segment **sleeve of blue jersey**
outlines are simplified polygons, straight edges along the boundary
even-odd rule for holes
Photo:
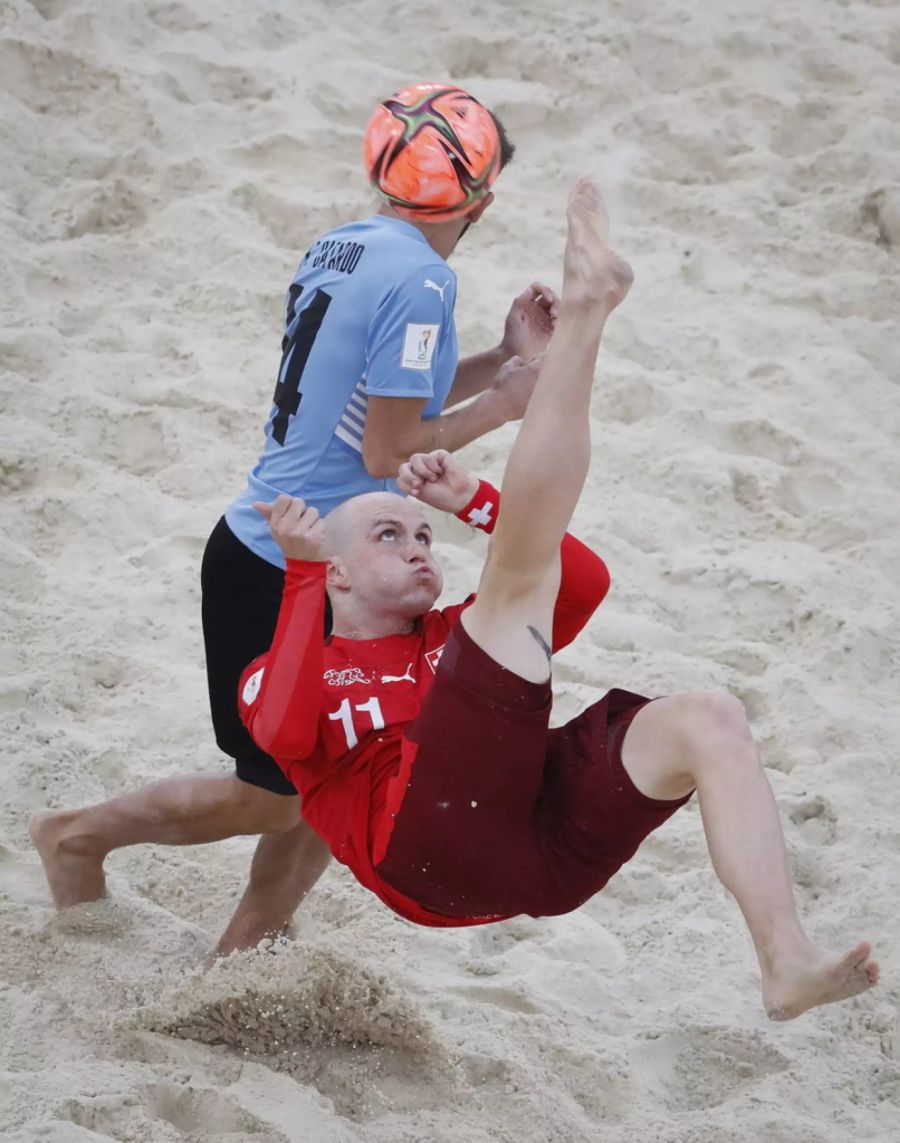
[[[391,288],[380,304],[370,324],[366,352],[365,386],[368,394],[379,396],[429,398],[433,395],[435,378],[443,345],[447,344],[447,325],[453,322],[456,286],[455,277],[445,264],[422,266]]]

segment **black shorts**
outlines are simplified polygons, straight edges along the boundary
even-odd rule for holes
[[[279,794],[296,796],[296,790],[272,758],[256,746],[240,719],[237,704],[238,683],[244,668],[255,658],[271,648],[281,602],[284,572],[254,553],[233,534],[223,517],[218,521],[207,542],[201,567],[202,619],[212,722],[218,747],[235,760],[236,777],[248,783]],[[326,627],[330,629],[330,609],[326,604]]]

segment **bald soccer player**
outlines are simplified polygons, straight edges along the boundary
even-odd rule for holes
[[[350,500],[322,521],[315,509],[287,496],[259,506],[287,560],[285,591],[272,649],[244,671],[240,694],[241,715],[259,746],[273,756],[301,795],[304,818],[360,881],[399,915],[428,927],[485,924],[518,914],[551,915],[574,910],[600,890],[649,834],[697,793],[713,866],[742,909],[759,958],[764,1009],[772,1019],[789,1019],[814,1006],[856,995],[876,983],[879,972],[864,941],[838,956],[812,944],[797,917],[778,812],[741,704],[729,695],[689,694],[655,699],[614,689],[565,726],[549,730],[551,653],[573,638],[605,595],[609,579],[601,559],[565,532],[586,478],[590,456],[589,399],[604,322],[629,291],[632,271],[607,245],[605,216],[593,185],[581,179],[570,196],[563,295],[558,322],[504,477],[502,510],[497,491],[467,475],[444,449],[413,456],[400,470],[400,487],[412,496],[373,492]],[[433,609],[443,583],[427,523],[416,499],[494,531],[477,596],[442,610]],[[322,639],[326,590],[334,612],[333,634]]]

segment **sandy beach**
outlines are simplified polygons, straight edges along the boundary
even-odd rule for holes
[[[890,0],[650,0],[493,5],[259,0],[0,0],[0,344],[4,630],[0,788],[0,1139],[14,1143],[295,1143],[851,1143],[900,1139],[900,587],[900,5]],[[375,102],[410,79],[460,82],[500,114],[519,150],[493,205],[456,252],[462,352],[496,344],[511,297],[536,278],[559,286],[566,188],[580,172],[597,176],[609,199],[615,245],[635,266],[635,287],[604,339],[593,410],[594,463],[573,529],[607,558],[614,584],[608,602],[554,668],[557,723],[615,685],[649,694],[727,688],[746,703],[780,804],[802,913],[815,939],[840,949],[868,937],[882,965],[883,984],[867,995],[776,1026],[761,1011],[755,959],[738,911],[710,868],[696,804],[675,816],[601,895],[574,915],[453,932],[414,929],[332,865],[297,918],[295,940],[201,970],[244,885],[253,839],[185,849],[134,847],[109,860],[110,899],[56,915],[26,825],[32,812],[100,800],[167,774],[228,771],[210,730],[200,628],[199,563],[206,537],[254,462],[275,379],[285,288],[310,241],[325,229],[375,209],[360,160],[362,128]],[[438,522],[450,602],[476,586],[484,538],[448,520]],[[464,451],[469,465],[498,482],[515,432],[511,425]]]

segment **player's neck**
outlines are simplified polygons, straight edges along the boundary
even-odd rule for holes
[[[384,216],[397,219],[412,226],[420,232],[429,244],[444,260],[448,259],[456,246],[465,224],[459,220],[452,220],[441,223],[418,223],[409,218],[402,216],[387,205],[383,205],[377,213]]]
[[[357,640],[370,640],[411,633],[416,629],[417,620],[391,614],[355,614],[352,609],[346,611],[335,609],[333,619],[332,635],[342,638]]]

